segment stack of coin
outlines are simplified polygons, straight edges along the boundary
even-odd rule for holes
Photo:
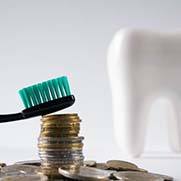
[[[81,121],[77,113],[73,113],[71,114],[65,114],[51,115],[43,116],[41,120],[42,121],[41,126],[41,131],[40,136],[38,142],[39,154],[41,161],[41,165],[42,171],[45,175],[52,176],[59,176],[58,169],[58,168],[71,169],[75,169],[82,165],[84,160],[83,154],[82,152],[83,144],[82,142],[84,138],[81,136],[79,136],[80,124]]]

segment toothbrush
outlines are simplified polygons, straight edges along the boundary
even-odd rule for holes
[[[66,76],[63,76],[58,78],[50,80],[30,86],[19,90],[19,94],[25,107],[25,109],[19,113],[3,115],[0,115],[0,123],[9,122],[14,121],[21,120],[33,117],[38,116],[49,114],[66,108],[69,107],[74,104],[75,100],[75,98],[71,93],[68,80]]]

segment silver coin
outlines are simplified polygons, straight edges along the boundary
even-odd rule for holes
[[[40,157],[44,158],[48,158],[52,159],[50,158],[55,159],[53,158],[62,159],[76,158],[81,158],[79,157],[83,158],[85,157],[81,154],[74,154],[60,155],[59,156],[55,155],[49,155],[39,154]]]
[[[84,159],[82,158],[66,159],[53,159],[41,158],[41,162],[57,163],[70,163],[79,162],[83,162]]]
[[[14,175],[12,176],[5,176],[1,178],[0,177],[0,181],[26,181],[24,180],[29,181],[48,181],[48,177],[43,175],[20,175],[18,176]]]
[[[52,159],[50,158],[55,159],[56,158],[60,159],[63,158],[61,159],[66,158],[64,159],[69,158],[83,157],[83,155],[81,154],[76,154],[68,155],[70,154],[66,155],[49,155],[39,154],[39,157],[42,158],[48,158]]]
[[[83,156],[83,154],[78,154],[76,153],[72,154],[74,153],[70,154],[56,154],[50,153],[52,154],[39,153],[39,156],[42,157],[54,158],[58,158],[56,157],[61,158],[68,158],[66,157],[70,158],[69,157],[79,156]]]
[[[71,161],[67,162],[43,162],[42,160],[42,165],[41,163],[42,167],[52,167],[57,166],[55,167],[59,166],[59,167],[68,165],[72,165],[83,166],[83,161],[75,161],[69,162]]]
[[[82,150],[72,150],[62,151],[50,150],[52,151],[45,150],[41,150],[43,151],[39,151],[39,153],[47,155],[62,155],[77,154],[82,154],[83,153]]]
[[[73,140],[75,141],[66,141],[68,142],[62,141],[49,141],[43,140],[45,141],[40,141],[39,140],[38,145],[42,144],[43,145],[64,145],[68,144],[66,145],[74,143],[79,143],[79,144],[83,142],[78,140],[78,141]]]
[[[40,153],[42,151],[61,151],[59,152],[64,151],[66,152],[67,150],[67,152],[72,151],[82,151],[82,148],[77,148],[74,147],[70,148],[40,148],[42,149],[39,148]]]
[[[45,157],[41,157],[41,160],[50,162],[53,161],[69,161],[80,160],[84,160],[84,157],[83,156],[80,156],[76,157],[71,157],[57,158],[51,158]]]
[[[25,161],[20,161],[15,163],[15,164],[22,165],[26,165],[39,166],[41,165],[41,161],[39,160],[29,160]]]
[[[56,160],[63,159],[69,159],[80,158],[84,158],[84,156],[82,155],[75,155],[71,156],[73,155],[69,156],[71,155],[63,156],[55,156],[43,155],[39,155],[40,158],[43,159],[55,160],[58,159]]]
[[[134,181],[132,180],[137,181],[173,181],[173,178],[168,176],[160,175],[158,174],[148,173],[133,171],[120,171],[122,172],[117,172],[113,173],[113,176],[118,179],[127,179],[127,181]]]
[[[0,175],[7,175],[5,176],[14,175],[19,175],[32,174],[36,174],[40,172],[41,170],[39,166],[26,165],[22,165],[14,164],[15,165],[10,165],[2,168],[0,173],[2,174]]]
[[[111,171],[102,170],[94,168],[82,166],[77,170],[66,170],[59,168],[59,173],[64,176],[64,177],[73,179],[78,180],[94,181],[94,180],[96,181],[101,180],[108,181],[109,179],[109,178],[113,172]]]

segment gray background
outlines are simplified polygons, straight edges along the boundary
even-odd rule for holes
[[[20,111],[23,107],[20,99],[16,91],[26,86],[62,75],[69,75],[72,91],[76,96],[77,100],[75,105],[71,108],[66,110],[66,112],[78,112],[82,119],[82,127],[81,134],[85,136],[85,157],[91,159],[106,160],[112,158],[122,158],[118,148],[114,142],[111,112],[111,97],[106,67],[106,56],[108,46],[115,32],[121,28],[130,27],[136,27],[167,30],[179,30],[181,23],[181,1],[177,0],[168,1],[154,0],[150,1],[142,0],[91,0],[93,1],[79,0],[41,0],[32,1],[21,0],[12,1],[6,0],[0,0],[0,80],[1,84],[0,105],[1,113],[6,113]],[[18,160],[38,158],[37,153],[37,138],[39,134],[40,122],[39,118],[36,118],[16,123],[0,124],[0,160],[10,162]],[[148,139],[152,148],[155,143],[155,148],[163,149],[167,148],[166,137],[166,131],[163,133],[154,134]],[[138,159],[141,165],[153,170],[156,160],[152,164],[152,161]],[[164,127],[161,122],[162,115],[156,114],[157,121],[155,123]],[[169,171],[165,168],[159,167],[158,171]],[[155,142],[160,139],[162,140],[157,144]],[[172,159],[167,163],[172,164]],[[174,171],[173,174],[178,175]]]

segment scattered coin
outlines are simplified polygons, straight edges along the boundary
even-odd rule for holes
[[[138,171],[143,172],[148,172],[148,171],[142,168],[137,168],[139,169],[134,171]]]
[[[26,165],[22,165],[14,164],[15,165],[11,165],[4,167],[2,167],[1,172],[0,172],[2,176],[5,175],[3,176],[8,176],[15,175],[13,176],[21,175],[25,175],[29,174],[30,175],[39,173],[41,170],[39,166]]]
[[[108,170],[109,168],[106,163],[96,163],[96,167],[97,169]]]
[[[48,177],[47,177],[43,175],[21,175],[17,176],[7,176],[0,178],[0,181],[48,181]]]
[[[98,168],[94,168],[82,166],[77,170],[65,170],[61,168],[59,168],[59,173],[64,176],[64,177],[69,178],[76,180],[92,181],[96,180],[94,181],[102,180],[107,181],[105,180],[109,181],[110,180],[109,178],[112,173],[113,173],[112,171],[97,169]]]
[[[41,165],[41,161],[39,160],[29,160],[25,161],[20,161],[15,163],[15,164],[22,165],[26,165],[39,166]]]
[[[113,173],[113,176],[118,179],[125,179],[127,181],[173,181],[173,178],[166,176],[157,174],[149,173],[140,172],[134,171],[123,171],[121,172],[122,171]]]
[[[96,161],[90,160],[86,160],[85,162],[84,160],[84,165],[90,167],[96,167]]]
[[[106,164],[108,168],[108,169],[120,171],[129,171],[127,170],[134,171],[139,171],[139,170],[138,166],[132,163],[124,161],[116,160],[110,160],[106,162]]]
[[[6,166],[6,164],[4,163],[0,163],[0,171],[1,169],[1,168]]]

